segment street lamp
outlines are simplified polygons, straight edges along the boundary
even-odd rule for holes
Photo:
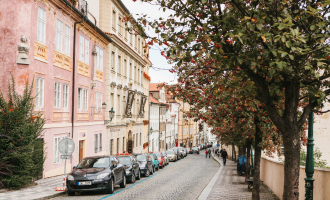
[[[174,135],[175,133],[175,123],[176,115],[172,115],[171,118],[171,119],[174,123]],[[172,144],[171,135],[173,134],[170,134],[170,141],[171,147],[172,149]]]
[[[113,109],[113,106],[109,112],[109,119],[111,120],[105,120],[104,123],[107,124],[111,122],[114,116],[115,112]],[[104,105],[105,106],[106,106],[105,102]],[[103,109],[103,105],[102,103],[102,107]]]

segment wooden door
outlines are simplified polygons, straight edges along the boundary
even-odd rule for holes
[[[84,157],[84,140],[80,140],[82,141],[79,141],[79,163]]]

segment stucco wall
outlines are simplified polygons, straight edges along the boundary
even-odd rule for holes
[[[284,167],[283,163],[272,161],[266,158],[261,158],[261,164],[260,162],[261,172],[261,180],[281,199],[283,199],[282,196],[284,188]],[[314,199],[321,200],[328,200],[330,197],[330,170],[321,168],[315,168],[315,170],[313,178],[315,179],[314,184]],[[305,167],[300,167],[299,186],[299,200],[303,200],[305,193],[305,187],[304,189],[305,182],[304,178],[306,177],[305,171]]]

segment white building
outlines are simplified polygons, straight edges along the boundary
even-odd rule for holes
[[[178,135],[178,123],[179,117],[178,119],[179,114],[179,110],[180,104],[169,94],[165,94],[167,104],[169,104],[168,108],[166,110],[166,143],[168,148],[166,149],[170,148],[175,147],[175,139],[177,139]]]
[[[150,107],[150,123],[149,142],[149,151],[155,152],[153,151],[159,151],[160,147],[159,149],[160,132],[159,130],[160,108],[161,103],[151,94],[149,95]]]

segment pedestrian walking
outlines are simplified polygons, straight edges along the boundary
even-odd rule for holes
[[[207,158],[208,153],[207,148],[205,152],[206,158]]]
[[[228,156],[228,155],[225,149],[223,149],[221,153],[221,157],[223,158],[223,164],[226,165],[226,159]]]
[[[209,149],[208,153],[209,155],[209,159],[211,155],[211,150]]]

